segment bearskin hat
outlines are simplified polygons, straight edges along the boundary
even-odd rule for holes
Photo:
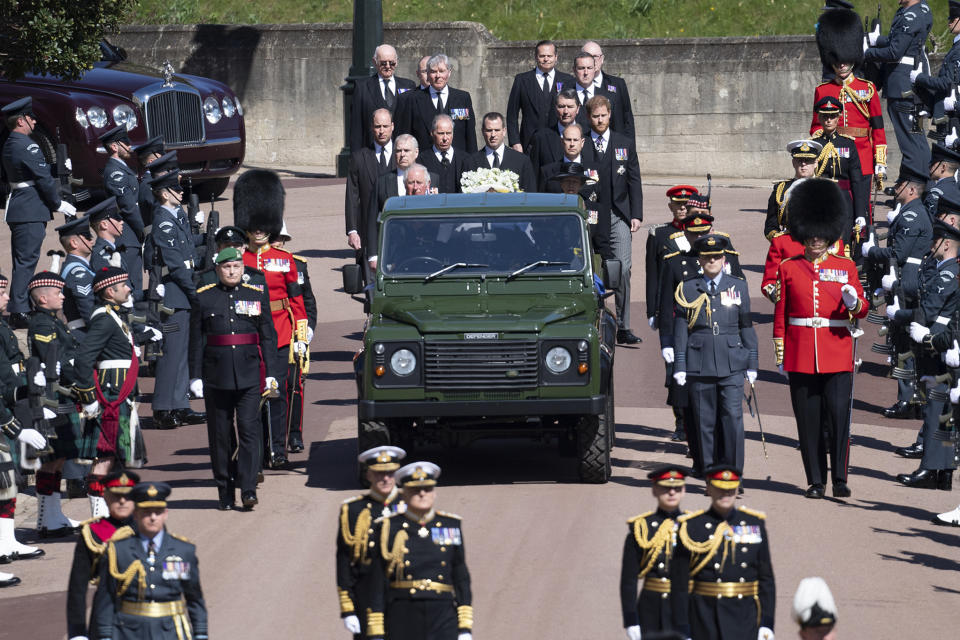
[[[234,224],[245,231],[260,230],[272,235],[280,233],[283,223],[285,191],[276,172],[263,169],[252,169],[242,174],[236,181],[233,194]]]
[[[794,185],[786,205],[788,231],[793,238],[802,243],[808,239],[816,237],[825,239],[830,244],[841,238],[844,232],[848,203],[839,187],[831,180],[819,178],[809,178]]]
[[[816,38],[822,63],[829,68],[841,63],[849,63],[856,66],[862,62],[864,33],[860,17],[855,11],[842,9],[831,9],[822,13],[819,19]]]

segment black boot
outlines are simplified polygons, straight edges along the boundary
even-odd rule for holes
[[[153,425],[155,429],[174,429],[182,425],[177,412],[172,410],[156,410],[153,415]]]
[[[196,412],[189,408],[176,410],[177,415],[182,425],[183,424],[191,425],[198,424],[204,424],[206,421],[206,412]]]
[[[257,495],[255,491],[250,490],[248,491],[243,491],[242,494],[241,499],[244,511],[251,511],[256,504],[258,504],[258,500]]]
[[[952,490],[952,476],[953,470],[951,469],[937,470],[937,489],[941,490],[950,491]]]
[[[898,474],[898,481],[905,486],[917,488],[924,488],[933,489],[937,488],[938,482],[938,471],[920,468],[911,474]]]
[[[842,480],[835,480],[833,483],[833,496],[836,498],[845,498],[851,496],[851,491],[848,486],[846,482]]]
[[[226,487],[218,487],[219,498],[218,509],[222,511],[232,510],[236,507],[235,496],[235,489],[231,485]]]
[[[683,442],[687,440],[684,421],[682,411],[674,410],[675,420],[675,431],[671,436],[671,441]]]
[[[809,486],[804,495],[806,498],[813,499],[819,499],[823,498],[824,494],[824,485],[817,483]]]
[[[900,456],[905,458],[916,459],[922,458],[924,446],[922,442],[916,442],[909,446],[895,449],[895,453]]]
[[[911,419],[915,417],[916,413],[915,405],[907,401],[898,401],[883,411],[884,417],[894,419]]]
[[[301,434],[296,431],[292,431],[289,436],[289,443],[288,448],[291,453],[298,453],[304,451],[304,446]]]

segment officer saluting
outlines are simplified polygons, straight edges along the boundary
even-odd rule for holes
[[[11,283],[11,298],[9,306],[12,328],[17,329],[27,327],[29,307],[27,296],[27,283],[32,276],[38,262],[47,222],[52,218],[51,211],[58,211],[69,217],[76,215],[76,208],[70,203],[61,199],[57,182],[52,176],[44,155],[38,144],[30,137],[37,124],[32,109],[32,98],[24,97],[8,104],[0,110],[10,134],[3,146],[2,163],[11,191],[5,207],[5,219],[11,231],[11,254],[13,261],[13,273]]]
[[[200,584],[196,546],[184,538],[169,533],[165,526],[168,516],[166,500],[172,489],[165,483],[144,482],[136,485],[129,494],[136,504],[133,527],[123,527],[114,534],[99,565],[99,586],[94,600],[90,628],[90,637],[100,640],[141,640],[146,637],[155,640],[207,640],[207,613]]]
[[[678,518],[682,515],[679,505],[685,494],[685,479],[689,470],[677,465],[663,465],[649,472],[647,476],[652,481],[652,492],[657,501],[657,509],[630,518],[622,556],[620,589],[623,623],[629,640],[640,640],[643,635],[672,629],[669,595],[670,591],[670,561],[674,554]],[[637,592],[638,579],[644,581],[638,598]]]
[[[243,507],[248,510],[258,503],[256,492],[257,474],[261,467],[259,404],[262,391],[276,388],[275,369],[276,335],[269,310],[263,303],[262,291],[242,281],[243,272],[242,251],[229,247],[219,252],[215,259],[219,282],[201,287],[190,316],[190,339],[189,360],[190,388],[196,397],[204,397],[207,412],[209,445],[214,478],[218,488],[220,510],[228,510],[234,507],[236,486],[240,488]],[[233,436],[233,414],[237,417],[237,440]]]
[[[67,604],[67,635],[69,639],[86,638],[88,634],[86,611],[86,598],[90,582],[95,580],[98,574],[98,564],[107,546],[107,542],[119,528],[132,524],[134,504],[129,495],[132,489],[141,480],[137,474],[129,471],[116,471],[104,477],[104,495],[109,513],[106,517],[94,518],[83,523],[80,536],[75,547],[73,562],[68,583]]]
[[[434,509],[435,488],[441,469],[431,462],[415,462],[402,467],[395,475],[402,488],[403,498],[407,505],[406,511],[378,519],[373,539],[377,551],[373,555],[370,591],[371,599],[367,612],[367,638],[381,640],[386,636],[392,640],[470,640],[473,621],[470,578],[466,563],[461,520],[459,516]]]
[[[404,450],[393,446],[380,446],[359,453],[358,461],[365,466],[364,477],[370,486],[370,492],[347,500],[341,505],[336,548],[336,567],[338,592],[342,619],[347,630],[354,634],[356,640],[363,637],[366,621],[364,617],[370,597],[368,592],[372,558],[378,551],[369,545],[374,519],[405,511],[406,506],[397,488],[394,473],[400,466],[399,462],[407,456]]]
[[[736,497],[741,478],[740,469],[732,465],[718,464],[705,470],[708,496],[711,500],[710,508],[681,517],[676,554],[670,563],[671,599],[674,628],[697,640],[745,639],[772,640],[776,600],[775,585],[764,513],[736,506]]]

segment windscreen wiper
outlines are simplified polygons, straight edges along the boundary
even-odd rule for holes
[[[437,271],[430,274],[424,277],[424,282],[429,282],[447,273],[459,268],[480,268],[487,267],[490,265],[475,263],[458,262],[446,265]]]
[[[571,262],[566,262],[542,260],[538,260],[524,266],[510,274],[506,279],[508,281],[522,274],[542,266],[569,266]]]

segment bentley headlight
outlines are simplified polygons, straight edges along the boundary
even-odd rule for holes
[[[108,123],[108,118],[104,108],[97,106],[87,108],[86,117],[90,124],[96,128],[104,128]]]
[[[224,116],[228,118],[232,118],[236,113],[236,109],[233,102],[229,96],[223,96],[221,103],[222,107]]]
[[[114,108],[112,112],[114,122],[118,126],[124,125],[127,131],[129,131],[136,127],[138,122],[137,116],[134,110],[128,105],[122,104]]]
[[[240,117],[243,117],[244,113],[238,97],[236,97],[235,95],[233,99],[236,107],[237,113]]]
[[[205,116],[208,122],[212,124],[216,124],[221,120],[222,116],[220,105],[216,98],[212,96],[208,96],[203,102],[203,108]]]
[[[393,353],[390,359],[390,367],[394,374],[401,376],[406,376],[412,373],[416,367],[417,361],[416,357],[413,352],[407,349],[399,349]]]
[[[570,366],[572,362],[572,358],[570,352],[564,347],[557,346],[548,351],[545,358],[545,365],[553,374],[560,374],[566,371]]]
[[[87,117],[83,109],[78,106],[75,111],[75,118],[78,123],[82,128],[87,129],[90,125]]]

